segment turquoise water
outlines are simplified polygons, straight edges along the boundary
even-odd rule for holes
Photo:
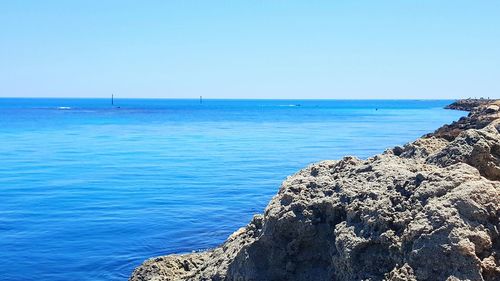
[[[410,141],[466,114],[441,108],[452,101],[386,101],[284,100],[205,100],[203,104],[196,100],[152,100],[130,99],[116,100],[114,109],[105,99],[0,99],[0,280],[126,280],[133,268],[149,257],[214,247],[225,240],[231,233],[248,222],[253,214],[261,213],[285,177],[308,164],[319,160],[340,158],[344,155],[363,157],[382,152],[385,148]]]

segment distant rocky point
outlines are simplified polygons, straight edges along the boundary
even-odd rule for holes
[[[450,109],[467,111],[471,111],[480,106],[488,104],[494,102],[494,100],[482,98],[478,99],[460,99],[445,107],[445,109]]]
[[[482,280],[489,281],[500,280],[500,100],[459,100],[447,108],[471,111],[469,115],[401,147],[396,147],[365,160],[349,157],[334,161],[323,161],[312,165],[287,178],[262,215],[256,215],[249,224],[233,233],[223,245],[209,251],[159,257],[147,260],[133,272],[130,281],[204,280],[227,281],[302,280],[389,280],[393,281],[412,280]]]

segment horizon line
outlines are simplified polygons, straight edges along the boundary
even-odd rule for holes
[[[497,99],[495,98],[474,97],[464,98],[459,98],[461,97],[453,98],[216,98],[209,98],[203,97],[203,100],[426,100],[430,101],[435,100],[448,100],[471,99]],[[107,100],[112,98],[110,97],[56,97],[52,96],[42,97],[29,97],[0,97],[0,99],[100,99]],[[173,97],[118,97],[114,95],[115,100],[133,99],[150,100],[199,100],[201,97],[191,97],[187,98]]]

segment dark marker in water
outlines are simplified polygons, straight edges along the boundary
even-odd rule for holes
[[[202,96],[200,96],[200,104],[202,104]]]

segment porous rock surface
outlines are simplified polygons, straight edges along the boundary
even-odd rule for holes
[[[204,280],[250,281],[271,280],[436,280],[500,280],[500,113],[493,107],[500,103],[494,101],[471,108],[468,116],[402,147],[396,147],[366,160],[349,157],[336,161],[325,161],[314,164],[287,178],[262,215],[256,215],[248,225],[232,234],[223,245],[209,251],[180,255],[172,255],[150,259],[137,268],[130,278],[131,281]]]

